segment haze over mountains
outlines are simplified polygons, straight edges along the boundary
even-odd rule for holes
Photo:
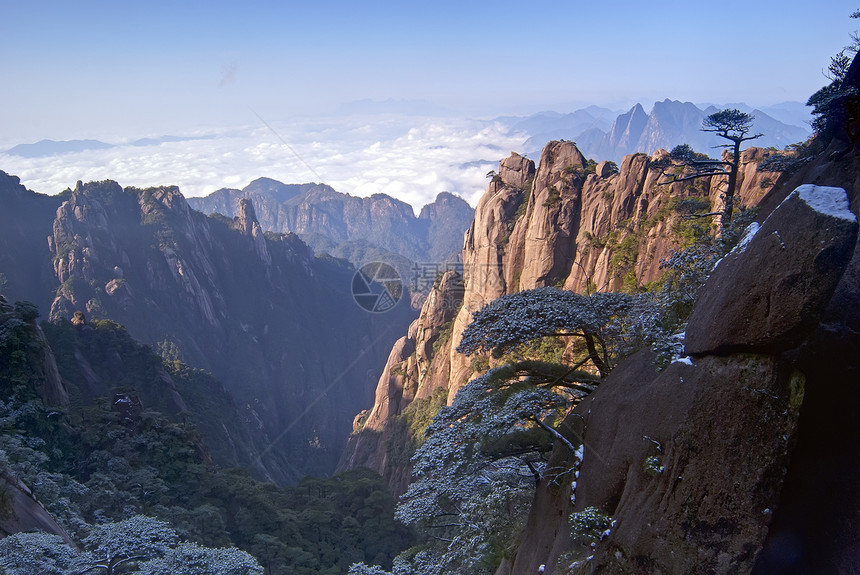
[[[258,178],[242,189],[222,188],[203,198],[189,198],[189,205],[205,213],[219,213],[231,217],[238,213],[242,199],[251,199],[255,205],[260,224],[265,230],[283,233],[296,233],[316,251],[344,257],[358,264],[366,257],[362,252],[375,248],[407,258],[413,262],[441,262],[458,257],[462,247],[462,235],[471,223],[474,211],[464,199],[446,192],[440,193],[433,202],[424,206],[417,218],[411,205],[384,194],[377,194],[363,198],[343,194],[324,184],[288,185],[270,178]],[[370,255],[383,256],[380,252]]]
[[[467,380],[488,369],[497,358],[468,358],[457,350],[465,326],[487,302],[537,287],[561,286],[573,291],[633,289],[658,279],[662,257],[686,241],[710,235],[707,221],[697,232],[687,210],[718,211],[723,200],[720,176],[698,186],[683,182],[661,185],[669,153],[627,155],[619,167],[590,163],[573,142],[550,141],[537,163],[515,152],[501,162],[475,212],[460,198],[443,192],[416,217],[412,206],[386,195],[351,197],[322,184],[288,184],[262,177],[242,189],[225,188],[189,203],[176,187],[124,188],[113,181],[82,183],[55,196],[35,195],[15,177],[0,172],[0,286],[15,299],[28,296],[50,311],[49,338],[33,366],[56,377],[39,381],[61,406],[108,400],[112,416],[130,428],[154,407],[181,423],[200,421],[200,452],[219,464],[252,468],[259,477],[285,484],[308,474],[329,473],[340,456],[341,469],[367,465],[383,473],[391,486],[400,491],[410,482],[410,458],[431,418]],[[747,247],[730,252],[714,275],[729,266],[750,289],[725,289],[738,282],[708,284],[719,301],[745,301],[723,321],[723,304],[687,330],[687,357],[658,374],[649,347],[616,368],[551,437],[565,439],[542,447],[551,459],[524,476],[532,491],[519,514],[520,530],[497,574],[562,573],[559,552],[571,547],[569,516],[597,506],[618,520],[591,554],[607,564],[636,552],[673,572],[707,572],[715,564],[728,564],[727,573],[748,571],[760,549],[794,526],[779,513],[819,503],[812,490],[792,491],[793,482],[817,481],[818,458],[801,451],[821,444],[821,433],[800,418],[800,411],[836,421],[841,435],[854,438],[853,413],[835,418],[821,391],[850,406],[855,392],[833,393],[827,383],[845,389],[857,365],[817,374],[815,360],[787,354],[801,345],[830,350],[826,364],[839,367],[843,347],[851,350],[857,333],[853,323],[834,332],[856,300],[856,217],[844,190],[822,187],[810,201],[796,192],[783,203],[791,176],[757,168],[777,151],[750,147],[740,155],[738,206],[779,206]],[[472,220],[462,250],[466,279],[450,271],[436,281],[417,321],[406,306],[387,316],[362,315],[346,291],[353,269],[346,261],[314,254],[295,232],[335,245],[362,242],[377,249],[410,250],[410,258],[446,254],[459,222]],[[826,184],[844,185],[858,159],[830,147],[796,177],[827,173]],[[27,323],[38,334],[30,304],[10,306],[0,299],[0,320],[16,329]],[[831,522],[854,517],[837,511],[839,500],[853,497],[853,484],[845,483],[825,505]],[[635,108],[609,133],[633,138],[641,112]],[[247,541],[233,536],[262,558],[276,538]],[[766,321],[793,317],[775,339]],[[743,306],[769,317],[749,328]],[[565,346],[536,352],[564,363]],[[365,412],[373,382],[384,364],[373,407]],[[269,226],[288,233],[267,233],[254,207],[258,201]],[[797,276],[825,287],[794,291]],[[841,454],[824,459],[828,473],[843,466]],[[210,370],[214,377],[182,367],[176,357]],[[655,544],[648,528],[654,521],[666,526]],[[157,515],[174,503],[165,496],[165,505],[140,508]],[[714,500],[713,508],[690,509],[689,502]],[[724,532],[710,527],[712,519],[733,522]],[[850,533],[837,541],[840,553],[851,544]],[[209,217],[190,208],[192,202],[214,211]],[[733,348],[749,331],[755,340]],[[111,319],[88,323],[80,314]],[[50,366],[53,352],[64,374]],[[281,567],[298,561],[285,553]],[[757,282],[762,271],[777,279]],[[795,318],[788,310],[813,310]],[[138,346],[128,334],[151,345]],[[598,461],[591,453],[612,454]]]
[[[220,188],[240,186],[263,175],[285,182],[320,182],[340,192],[363,198],[380,192],[419,207],[432,202],[440,192],[454,193],[475,206],[486,184],[486,173],[512,150],[535,157],[546,142],[557,138],[576,142],[588,158],[620,160],[624,154],[636,151],[653,152],[653,146],[669,148],[684,142],[706,153],[715,143],[699,131],[709,105],[669,101],[624,110],[591,106],[568,112],[541,112],[536,114],[477,119],[458,118],[421,101],[356,102],[334,117],[280,121],[267,119],[268,125],[213,129],[190,134],[154,135],[125,143],[108,138],[92,139],[45,140],[35,143],[6,142],[7,150],[0,153],[3,167],[25,179],[33,190],[52,195],[77,180],[116,179],[130,185],[178,185],[188,197],[205,196]],[[756,145],[781,147],[808,137],[808,108],[796,101],[755,110],[758,121],[757,129],[766,135]],[[741,104],[728,104],[746,110],[753,110]]]
[[[176,142],[209,139],[215,137],[210,135],[188,137],[170,136],[164,136],[156,138],[142,138],[123,144],[112,144],[97,140],[69,140],[59,141],[44,139],[32,144],[19,144],[5,151],[10,155],[31,158],[47,157],[57,155],[81,152],[92,150],[101,150],[119,147],[124,145],[138,147],[153,146],[168,142]]]
[[[769,108],[780,120],[762,110],[753,108],[742,103],[723,106],[702,105],[665,99],[654,103],[650,113],[638,103],[624,113],[618,114],[606,108],[592,106],[567,114],[552,112],[542,112],[523,119],[505,118],[513,132],[522,132],[530,135],[523,146],[525,152],[536,155],[548,141],[556,139],[574,140],[585,155],[598,161],[611,160],[619,163],[625,155],[639,152],[650,154],[660,148],[669,149],[685,142],[698,151],[713,155],[712,149],[722,142],[715,135],[701,132],[702,122],[706,116],[726,107],[736,108],[755,116],[753,131],[764,135],[755,142],[757,146],[782,148],[787,145],[805,140],[810,135],[808,110],[802,104],[789,102]]]

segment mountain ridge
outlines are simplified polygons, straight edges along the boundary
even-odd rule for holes
[[[318,251],[328,251],[349,242],[366,241],[372,246],[408,259],[412,262],[445,262],[462,248],[462,236],[471,221],[474,211],[461,197],[445,192],[438,193],[435,201],[422,207],[418,217],[410,205],[385,194],[377,194],[367,197],[359,197],[343,194],[324,184],[286,184],[267,178],[259,178],[241,190],[222,188],[203,198],[189,198],[188,202],[193,207],[205,213],[217,212],[230,217],[236,214],[241,199],[251,198],[254,202],[260,223],[265,230],[284,233],[296,233]],[[357,267],[366,262],[358,260],[352,261]],[[408,269],[400,269],[404,276]]]
[[[24,189],[17,178],[3,175],[2,195],[22,200],[8,203],[2,217],[39,224],[34,228],[11,225],[0,229],[0,245],[15,245],[18,249],[0,257],[0,270],[10,287],[9,297],[35,300],[53,320],[70,319],[78,312],[123,323],[134,337],[156,348],[170,347],[190,366],[207,369],[223,381],[249,421],[259,424],[254,434],[257,455],[248,461],[260,476],[281,483],[294,482],[307,473],[327,473],[334,467],[355,411],[370,398],[382,357],[394,337],[386,334],[397,325],[405,326],[413,314],[406,302],[380,318],[364,311],[353,300],[350,290],[354,270],[346,261],[316,257],[296,235],[265,233],[257,221],[253,205],[245,199],[235,219],[206,215],[192,210],[177,188],[123,188],[113,181],[79,183],[59,196],[38,196]],[[305,410],[310,397],[328,397],[338,395],[333,409],[318,401]],[[335,347],[343,352],[334,360],[314,360]],[[39,267],[40,273],[31,277],[27,265]],[[301,417],[303,426],[290,424]]]
[[[531,134],[524,147],[530,153],[539,151],[548,140],[564,138],[576,142],[584,154],[597,160],[622,161],[624,156],[635,153],[653,154],[659,148],[669,149],[680,144],[689,144],[698,151],[707,152],[722,142],[715,136],[701,132],[701,122],[707,115],[721,109],[710,104],[698,105],[666,98],[655,102],[650,112],[646,112],[642,104],[638,103],[625,112],[617,115],[608,127],[593,126],[583,129],[573,125],[539,134]],[[795,103],[783,103],[783,108],[774,107],[783,120],[775,118],[762,109],[748,106],[742,103],[726,105],[722,108],[734,107],[757,117],[752,129],[765,135],[755,143],[760,147],[783,147],[806,139],[811,133],[808,127],[789,123],[802,117]],[[543,113],[539,113],[519,121],[513,126],[527,126],[538,123]]]

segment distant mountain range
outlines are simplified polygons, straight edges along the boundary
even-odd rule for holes
[[[724,143],[714,135],[701,131],[702,122],[708,115],[725,108],[737,108],[755,116],[754,130],[764,135],[755,141],[756,146],[765,147],[774,146],[779,148],[808,138],[811,132],[806,123],[810,117],[808,109],[798,102],[787,102],[763,109],[754,109],[740,102],[718,107],[710,104],[700,105],[666,99],[655,103],[649,114],[640,103],[620,114],[609,109],[592,106],[566,114],[543,112],[523,118],[505,117],[496,119],[508,125],[511,133],[519,132],[529,136],[524,145],[525,152],[536,155],[548,141],[559,139],[573,140],[586,156],[599,160],[621,161],[625,155],[640,152],[650,154],[660,148],[670,149],[676,145],[686,143],[698,151],[713,155],[712,148]]]
[[[19,144],[5,151],[6,154],[29,158],[49,157],[63,154],[114,148],[123,145],[128,145],[137,147],[158,145],[163,143],[213,139],[215,135],[208,135],[185,137],[168,135],[155,138],[143,138],[124,144],[114,144],[92,139],[60,140],[43,139],[35,143],[27,144]]]
[[[475,210],[462,198],[446,192],[439,193],[434,202],[423,207],[417,217],[411,205],[384,194],[376,194],[363,198],[337,192],[328,185],[315,183],[287,184],[268,178],[258,178],[242,189],[222,188],[205,197],[187,199],[190,206],[206,214],[218,213],[230,217],[237,216],[242,199],[252,199],[260,225],[264,230],[281,233],[295,233],[318,253],[323,252],[350,260],[355,266],[374,260],[388,261],[407,277],[414,262],[442,262],[456,257],[462,249],[464,234],[472,222]]]

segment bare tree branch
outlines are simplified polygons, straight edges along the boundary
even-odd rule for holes
[[[532,419],[543,429],[547,431],[564,444],[572,453],[576,452],[577,448],[559,432],[536,417]]]

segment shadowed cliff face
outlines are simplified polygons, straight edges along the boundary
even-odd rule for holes
[[[190,365],[208,370],[223,382],[238,406],[254,439],[253,463],[261,476],[288,483],[308,474],[327,474],[334,469],[355,412],[368,403],[387,349],[412,318],[407,302],[385,314],[370,314],[355,304],[350,293],[353,269],[341,260],[315,258],[307,246],[295,235],[264,234],[250,201],[241,201],[236,218],[208,217],[191,209],[177,188],[123,189],[113,181],[80,184],[63,195],[48,229],[42,229],[41,248],[32,248],[55,275],[48,287],[56,293],[50,308],[51,318],[70,318],[79,311],[90,317],[110,318],[126,326],[133,337],[160,349],[167,349]],[[0,271],[17,277],[25,274],[13,266]]]
[[[573,142],[551,142],[544,148],[537,168],[533,161],[514,153],[504,160],[476,209],[474,222],[466,232],[462,259],[465,277],[460,306],[450,324],[451,340],[437,347],[437,355],[444,357],[420,380],[446,392],[449,404],[459,388],[475,375],[470,358],[456,352],[461,333],[471,321],[472,314],[499,296],[537,287],[556,285],[574,291],[617,290],[651,282],[659,277],[661,260],[683,245],[685,228],[678,206],[684,201],[695,201],[701,212],[722,209],[721,191],[725,178],[704,179],[693,185],[685,184],[659,185],[668,153],[660,150],[651,157],[641,154],[627,156],[616,173],[605,164],[590,167]],[[384,405],[397,404],[404,410],[411,396],[389,397],[390,383],[384,374],[377,389],[376,403],[369,412],[374,418],[372,425],[352,439],[340,467],[367,465],[388,476],[408,476],[408,470],[392,471],[385,455],[391,432]],[[767,152],[752,147],[743,153],[736,197],[742,206],[753,206],[765,195],[776,175],[755,171]],[[424,306],[419,322],[439,330],[442,326],[435,310]],[[398,348],[396,362],[415,362],[415,352],[408,346]],[[398,478],[395,487],[404,487],[403,480]],[[355,445],[362,445],[361,454],[354,450]],[[361,434],[374,436],[372,443]],[[432,396],[434,389],[428,387],[426,393]]]
[[[54,355],[42,331],[36,324],[36,309],[30,304],[19,302],[14,305],[8,303],[4,296],[0,293],[0,400],[12,405],[14,395],[21,402],[36,398],[53,409],[66,410],[69,406],[69,393],[60,376]],[[70,537],[38,500],[30,489],[10,471],[8,454],[3,452],[3,463],[0,467],[0,492],[3,496],[0,505],[0,537],[21,531],[40,530],[62,536],[67,542],[71,543]],[[5,426],[10,427],[8,413],[9,409],[4,409]]]
[[[56,285],[46,242],[57,209],[63,200],[60,196],[47,196],[31,192],[21,185],[19,178],[0,171],[0,268],[0,290],[10,301],[27,300],[36,303],[44,314],[49,309]]]
[[[69,408],[69,394],[59,374],[55,357],[42,331],[36,323],[37,309],[27,302],[18,302],[14,305],[9,304],[4,296],[0,293],[0,393],[4,398],[14,394],[18,386],[32,390],[45,405],[63,408]]]

